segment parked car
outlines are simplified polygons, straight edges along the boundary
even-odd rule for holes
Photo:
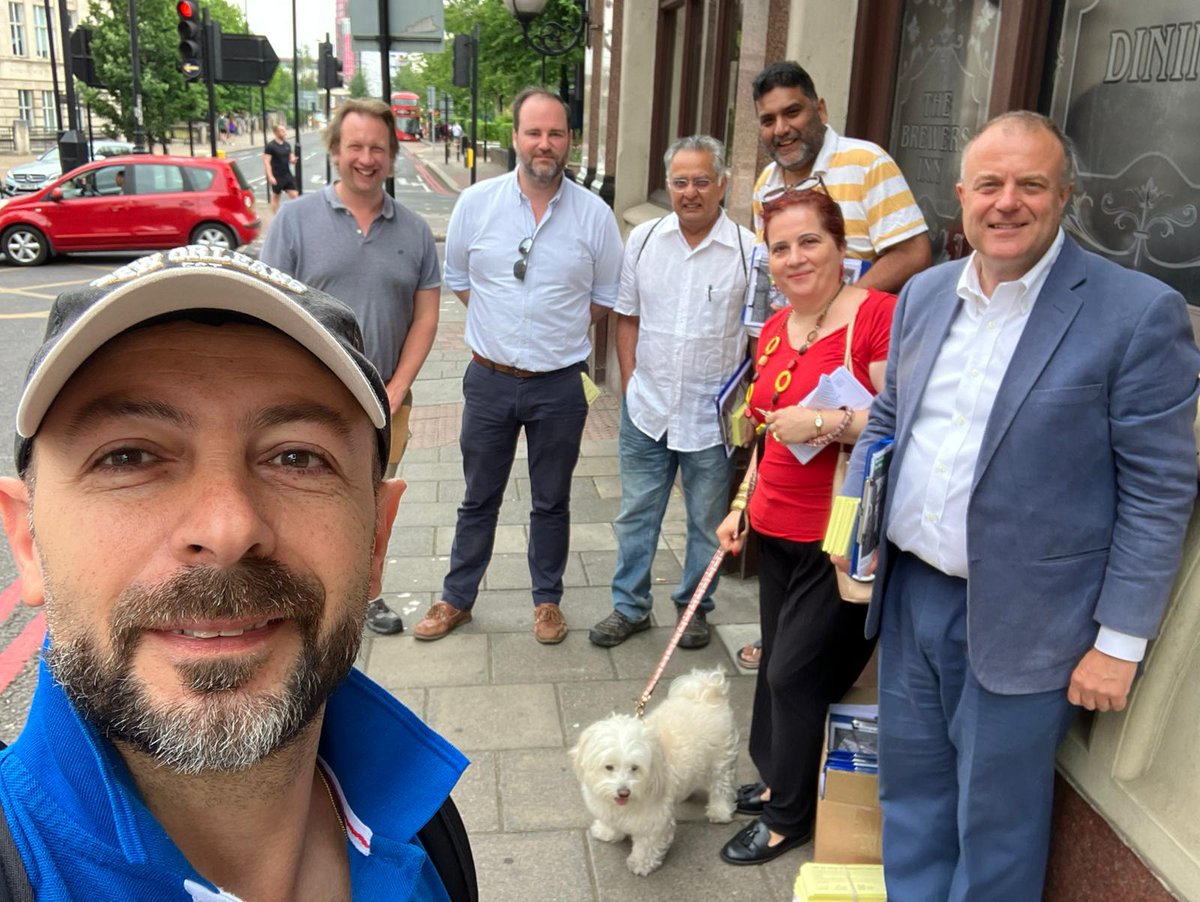
[[[191,243],[234,249],[255,240],[262,226],[255,209],[255,197],[235,161],[224,159],[141,155],[116,156],[81,166],[36,193],[0,200],[0,248],[10,264],[28,266],[44,263],[53,252],[163,249]]]
[[[10,195],[30,193],[38,190],[62,174],[58,145],[56,145],[43,153],[38,159],[12,167],[6,174],[0,186],[0,193]],[[91,156],[92,160],[99,160],[116,155],[131,154],[135,147],[127,142],[114,140],[106,140],[93,143]]]

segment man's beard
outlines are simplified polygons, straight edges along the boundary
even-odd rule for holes
[[[537,157],[531,156],[521,158],[521,166],[527,176],[542,185],[549,186],[558,180],[565,170],[566,158]],[[549,174],[535,170],[534,166],[535,162],[542,162],[553,163],[553,172]]]
[[[783,169],[787,171],[805,171],[813,165],[822,148],[824,142],[825,128],[819,119],[814,119],[804,131],[798,133],[795,140],[798,146],[792,149],[788,159],[783,159],[778,149],[773,145],[769,148],[773,160]]]
[[[302,732],[353,665],[360,643],[366,605],[351,605],[323,641],[318,633],[326,598],[320,585],[272,561],[250,560],[228,570],[194,566],[154,588],[132,587],[123,592],[113,610],[109,652],[105,657],[87,633],[52,643],[45,656],[50,670],[82,715],[110,740],[127,742],[159,763],[182,774],[245,769],[286,746]],[[177,674],[190,696],[184,703],[155,701],[143,680],[133,672],[133,657],[144,631],[196,620],[242,620],[288,619],[300,634],[301,646],[280,688],[255,692],[237,691],[265,665],[265,654],[253,653],[226,660],[199,661],[177,667]],[[368,587],[365,578],[355,597],[365,601]]]

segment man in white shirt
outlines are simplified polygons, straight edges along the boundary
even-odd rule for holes
[[[688,530],[682,578],[672,597],[679,617],[691,598],[717,545],[715,531],[728,508],[731,463],[723,445],[713,399],[746,354],[746,336],[740,320],[754,235],[731,220],[720,207],[727,183],[724,146],[712,137],[701,135],[677,139],[665,152],[666,182],[674,213],[639,225],[628,236],[621,275],[616,340],[624,396],[619,445],[623,505],[614,525],[619,547],[612,587],[614,610],[588,633],[591,643],[608,648],[651,626],[651,568],[663,517],[677,471],[681,474]],[[711,639],[705,615],[713,609],[714,580],[678,644],[684,648],[703,648]]]
[[[1067,141],[1052,120],[1024,111],[1000,115],[972,139],[964,154],[959,192],[972,257],[933,268],[908,282],[897,307],[884,390],[877,398],[844,482],[848,490],[861,482],[863,451],[883,435],[895,434],[877,582],[867,620],[867,635],[880,634],[880,786],[883,809],[883,857],[889,900],[1004,900],[1041,898],[1048,849],[1055,752],[1077,709],[1122,710],[1148,639],[1154,637],[1168,599],[1196,489],[1193,425],[1199,360],[1183,298],[1167,285],[1082,250],[1059,225],[1072,190],[1072,157]]]
[[[468,620],[491,555],[498,515],[522,428],[527,440],[531,501],[528,556],[532,587],[535,639],[544,644],[560,643],[568,630],[559,606],[569,545],[570,488],[588,408],[585,389],[590,324],[615,304],[620,276],[621,240],[613,214],[600,198],[563,176],[570,146],[567,108],[555,94],[530,88],[513,103],[515,149],[520,163],[514,172],[478,183],[461,193],[447,230],[444,281],[468,307],[464,339],[474,354],[463,380],[464,406],[460,443],[466,485],[441,598],[412,629],[417,639],[437,640]]]

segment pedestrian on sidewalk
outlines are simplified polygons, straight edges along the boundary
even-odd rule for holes
[[[673,213],[635,227],[626,244],[617,306],[616,342],[623,392],[619,446],[622,504],[614,528],[619,546],[612,584],[613,611],[589,631],[590,642],[610,648],[650,626],[652,564],[664,515],[677,472],[681,473],[687,520],[686,552],[681,581],[672,594],[677,619],[685,609],[718,546],[715,531],[727,512],[732,460],[727,456],[713,400],[747,354],[747,335],[741,319],[755,235],[732,221],[720,206],[727,184],[724,145],[712,137],[701,135],[678,139],[668,148],[664,160]],[[680,640],[681,648],[702,648],[710,642],[707,615],[714,609],[715,578]]]
[[[375,99],[349,99],[336,108],[323,135],[339,177],[332,185],[282,206],[269,227],[260,260],[341,299],[355,311],[363,332],[367,354],[386,382],[392,417],[392,442],[386,469],[389,477],[396,474],[409,437],[408,427],[413,401],[412,386],[432,346],[437,330],[441,282],[435,241],[426,221],[387,195],[383,185],[392,171],[398,146],[391,106]],[[369,604],[366,624],[375,632],[386,635],[404,630],[401,618],[379,596]]]
[[[290,144],[286,139],[286,125],[279,123],[273,127],[273,138],[266,143],[263,156],[264,169],[271,188],[270,208],[273,214],[278,211],[281,193],[286,192],[290,199],[295,199],[298,195],[298,189],[291,168],[297,160]]]
[[[617,299],[622,253],[620,235],[611,209],[598,197],[563,176],[571,143],[567,106],[554,94],[541,89],[527,89],[513,102],[514,142],[521,164],[514,172],[477,183],[460,194],[447,230],[445,281],[468,308],[464,339],[474,354],[463,379],[464,407],[460,440],[466,489],[458,514],[449,570],[439,599],[412,631],[418,639],[438,639],[468,620],[492,552],[497,518],[515,456],[519,433],[525,431],[532,502],[528,550],[536,640],[545,644],[561,643],[568,629],[559,607],[569,546],[571,482],[588,410],[585,388],[591,321],[607,314]]]
[[[379,587],[386,544],[404,485],[381,478],[390,435],[385,384],[366,358],[353,312],[336,300],[237,253],[176,247],[59,295],[18,405],[17,478],[0,479],[0,509],[26,604],[44,607],[48,632],[33,700],[18,741],[0,754],[0,833],[6,846],[0,890],[5,899],[416,899],[449,902],[452,889],[473,883],[472,853],[448,795],[468,761],[388,692],[354,669],[367,599]]]

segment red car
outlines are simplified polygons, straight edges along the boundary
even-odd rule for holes
[[[142,155],[115,156],[81,166],[34,193],[0,201],[0,250],[11,265],[30,266],[44,263],[51,254],[81,251],[141,250],[163,249],[188,244],[202,244],[234,249],[256,239],[262,224],[255,210],[254,195],[235,162],[227,159]]]

